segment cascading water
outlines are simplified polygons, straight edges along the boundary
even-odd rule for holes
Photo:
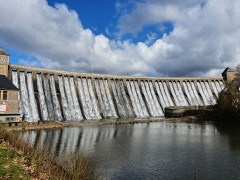
[[[194,82],[191,82],[191,86],[194,94],[197,100],[199,105],[203,105],[203,103],[200,98],[198,93],[195,87]]]
[[[71,118],[68,120],[77,120],[76,117],[76,112],[74,107],[72,94],[70,89],[68,77],[66,76],[64,76],[64,79],[65,91],[67,99],[67,103],[70,114],[69,114]]]
[[[43,79],[44,90],[46,103],[48,111],[49,119],[50,120],[55,120],[57,119],[57,115],[55,115],[56,112],[54,111],[52,99],[52,95],[50,89],[48,78],[47,74],[44,74]]]
[[[219,94],[222,90],[218,81],[215,81],[216,86],[218,91]]]
[[[210,105],[208,101],[202,88],[200,82],[197,82],[198,89],[202,97],[204,104],[205,105]]]
[[[111,114],[114,118],[117,118],[118,117],[113,103],[112,97],[110,93],[107,79],[105,79],[104,82],[106,92],[107,96],[107,99],[109,103]],[[125,103],[126,105],[126,102]]]
[[[178,99],[173,87],[172,82],[169,82],[169,86],[174,99],[176,106],[181,106],[181,103],[179,101],[179,99]]]
[[[24,72],[20,72],[20,84],[21,98],[23,107],[22,105],[22,111],[25,116],[24,115],[24,120],[28,122],[32,121],[31,114],[30,103],[29,98],[28,91],[26,83],[25,74]]]
[[[196,106],[201,105],[199,103],[200,99],[198,100],[199,97],[196,96],[198,96],[197,92],[195,93],[189,81],[188,83],[187,81],[186,85],[189,91],[189,93],[192,99],[192,101],[195,107]]]
[[[60,107],[57,95],[55,83],[54,76],[50,74],[50,83],[52,98],[53,102],[53,106],[55,114],[56,117],[58,121],[63,121],[63,117],[62,116]]]
[[[158,96],[159,96],[161,107],[162,105],[163,112],[164,110],[164,108],[168,106],[168,102],[164,101],[166,100],[163,96],[161,92],[157,81],[156,80],[155,84]]]
[[[150,115],[154,117],[155,116],[154,111],[152,108],[152,106],[150,102],[151,101],[146,90],[145,86],[143,81],[141,81],[141,88],[147,103],[147,106],[149,110]]]
[[[86,82],[86,78],[83,78],[82,82],[80,77],[77,78],[78,90],[80,97],[83,109],[83,112],[86,119],[92,119],[92,118],[94,114],[93,112],[91,115],[90,111],[91,112],[94,110],[90,109],[92,107],[90,99],[88,92],[87,84]]]
[[[94,111],[94,119],[101,119],[101,115],[100,115],[96,99],[95,95],[93,91],[92,82],[90,78],[88,80],[88,84],[89,92],[91,100],[92,103],[91,103],[93,107]]]
[[[126,94],[123,81],[121,79],[120,83],[120,87],[124,102],[125,105],[127,110],[127,113],[129,117],[133,117],[132,111],[130,106],[129,101]]]
[[[118,111],[120,117],[124,117],[124,108],[120,102],[120,100],[118,96],[118,94],[116,88],[115,81],[113,80],[111,80],[112,89],[114,97]]]
[[[204,95],[205,93],[206,101],[207,99],[209,106],[211,103],[211,99],[209,94],[207,90],[203,81],[201,81],[200,84],[202,88]]]
[[[62,107],[63,113],[65,120],[72,120],[72,118],[70,114],[71,112],[69,111],[69,107],[67,101],[64,88],[63,83],[62,75],[61,77],[59,74],[58,78],[59,82],[59,87],[61,98]]]
[[[205,86],[208,92],[210,99],[210,104],[214,105],[215,103],[216,105],[216,101],[213,95],[209,85],[208,82],[205,82]]]
[[[183,84],[184,90],[188,98],[190,105],[193,106],[195,105],[194,100],[194,98],[190,95],[190,91],[185,82],[183,82]]]
[[[159,116],[158,109],[157,110],[157,105],[155,105],[155,102],[149,86],[148,81],[145,81],[145,86],[148,97],[150,101],[151,106],[153,111],[154,117],[155,117]]]
[[[103,115],[105,118],[108,117],[108,114],[106,113],[105,106],[104,106],[102,97],[99,86],[98,81],[98,79],[95,79],[95,86],[96,92],[98,99],[98,101],[100,105],[101,111]]]
[[[153,86],[151,81],[149,82],[148,82],[150,89],[151,94],[153,98],[154,104],[154,105],[156,108],[156,112],[157,116],[164,116],[164,114],[160,106],[155,93]]]
[[[214,91],[214,93],[218,99],[219,96],[219,93],[213,80],[212,82],[212,86]]]
[[[103,103],[104,104],[106,113],[108,117],[113,117],[112,111],[111,111],[109,102],[107,96],[106,91],[104,86],[103,81],[101,78],[99,81],[100,86],[100,90],[102,91],[100,91],[102,95]]]
[[[140,103],[137,95],[133,81],[130,81],[131,93],[132,91],[133,99],[133,103],[135,104],[136,112],[135,113],[137,117],[144,117],[142,112]]]
[[[220,81],[219,82],[221,89],[222,90],[225,88],[223,83],[224,82]]]
[[[120,103],[123,108],[122,110],[123,116],[124,117],[128,117],[127,108],[124,102],[123,96],[121,91],[119,82],[117,79],[115,83],[116,89],[116,90],[118,97]]]
[[[82,120],[83,120],[83,118],[79,104],[78,99],[75,88],[74,80],[73,77],[70,77],[70,86],[73,102],[73,103],[75,111],[75,119],[79,121]]]
[[[40,104],[40,108],[41,112],[42,120],[49,120],[48,109],[47,111],[47,106],[45,98],[45,95],[43,90],[42,79],[41,74],[37,74],[37,83],[39,98],[40,102],[39,102]]]
[[[175,83],[177,84],[177,87],[182,100],[183,100],[183,102],[184,106],[188,106],[189,105],[183,93],[182,88],[180,84],[180,82]]]
[[[139,88],[138,83],[138,81],[135,81],[135,86],[138,97],[141,105],[141,108],[143,112],[144,117],[149,117],[149,113],[148,112],[144,101],[143,100],[142,95]]]
[[[163,93],[164,91],[163,95],[164,94],[164,92],[167,97],[168,102],[169,106],[174,106],[174,103],[171,97],[170,96],[166,83],[167,82],[163,82],[163,86],[161,81],[160,83],[159,81],[160,90],[161,88]]]
[[[40,120],[39,116],[38,109],[36,102],[34,91],[32,76],[32,74],[33,73],[29,72],[27,74],[27,81],[28,91],[29,95],[30,105],[32,116],[32,121],[35,122],[39,121]]]

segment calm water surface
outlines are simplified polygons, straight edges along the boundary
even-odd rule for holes
[[[48,145],[55,156],[63,156],[66,154],[73,154],[83,150],[86,157],[90,158],[101,168],[108,179],[236,179],[240,179],[240,124],[232,124],[228,125],[224,123],[213,124],[209,122],[197,123],[166,122],[161,122],[145,124],[111,125],[100,125],[80,127],[68,127],[61,129],[57,129],[33,131],[28,131],[23,134],[26,139],[34,146],[39,142],[43,145]]]

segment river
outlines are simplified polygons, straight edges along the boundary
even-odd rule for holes
[[[29,131],[24,132],[23,135],[34,147],[39,142],[43,145],[50,147],[51,153],[55,156],[63,156],[66,154],[75,154],[76,152],[83,151],[85,157],[89,158],[99,167],[103,170],[104,177],[108,179],[205,179],[240,179],[240,124],[215,123],[211,122],[192,123],[164,121],[160,122],[137,124],[111,125],[100,125],[77,127],[67,127],[63,128]]]

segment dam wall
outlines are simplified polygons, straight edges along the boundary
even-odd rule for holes
[[[219,94],[224,88],[223,77],[156,77],[134,76],[124,76],[100,74],[75,72],[71,71],[67,71],[10,64],[8,67],[8,77],[20,90],[19,94],[20,112],[25,114],[26,121],[50,120],[67,121],[80,121],[87,119],[121,118],[135,118],[164,117],[164,108],[170,106],[206,106],[215,104]]]

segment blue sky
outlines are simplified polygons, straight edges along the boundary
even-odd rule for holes
[[[240,4],[239,0],[228,1],[224,0],[188,0],[184,1],[172,0],[102,0],[83,0],[79,1],[73,0],[3,0],[0,9],[0,44],[7,52],[11,54],[10,63],[77,71],[84,72],[90,72],[111,74],[161,76],[220,76],[222,71],[228,66],[234,69],[240,62],[240,45],[239,41],[240,31]]]

